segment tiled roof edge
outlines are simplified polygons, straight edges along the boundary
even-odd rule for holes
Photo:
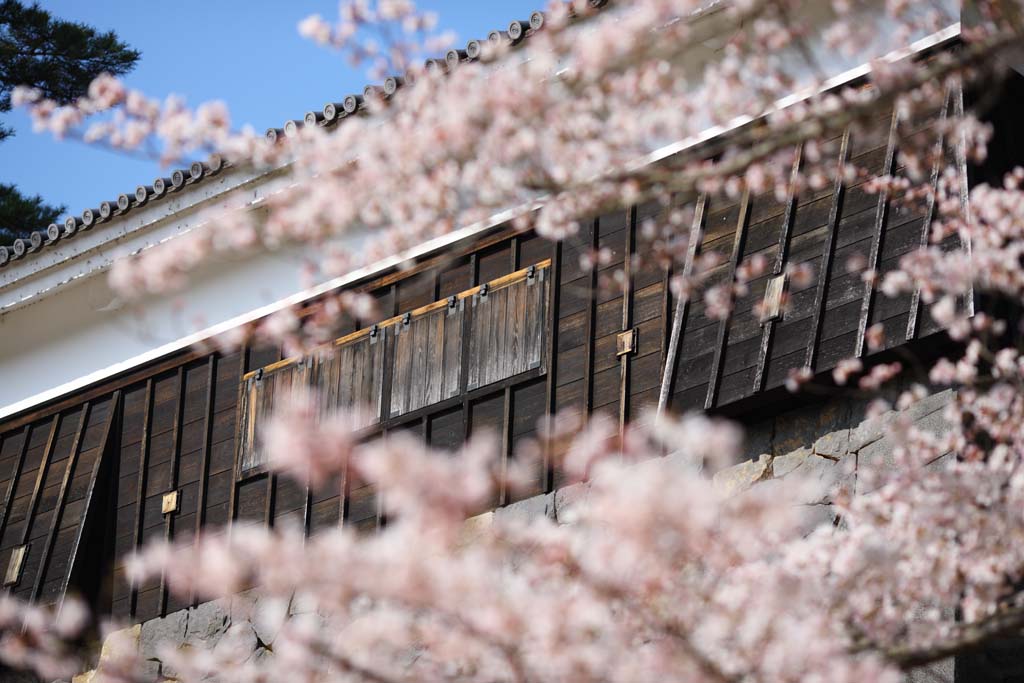
[[[120,194],[115,201],[102,201],[97,208],[86,208],[80,215],[67,216],[62,224],[52,223],[44,230],[33,231],[28,237],[16,239],[11,246],[0,246],[0,269],[38,253],[49,247],[130,212],[134,209],[150,202],[157,201],[220,173],[228,164],[218,155],[213,155],[205,162],[195,161],[190,167],[174,170],[169,176],[156,178],[151,185],[139,185],[132,192]],[[380,85],[367,85],[361,94],[349,94],[339,102],[328,102],[318,111],[307,111],[302,119],[292,119],[285,122],[281,128],[269,128],[265,135],[272,144],[282,137],[295,135],[301,127],[308,125],[326,127],[336,125],[346,118],[364,113],[367,108],[367,100],[373,97],[391,98],[407,80],[402,76],[390,76]],[[471,39],[464,48],[451,48],[442,59],[428,59],[425,66],[429,70],[451,71],[463,62],[477,61],[481,58],[484,42],[517,46],[542,28],[545,22],[545,12],[535,10],[527,20],[513,20],[507,28],[492,30],[484,40]],[[608,0],[589,0],[591,7],[600,8],[608,4]]]

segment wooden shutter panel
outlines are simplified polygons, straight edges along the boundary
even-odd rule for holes
[[[474,294],[468,367],[468,389],[473,390],[531,370],[544,368],[543,341],[545,335],[548,280],[546,268],[537,268],[533,275],[487,291],[486,295]]]
[[[341,341],[316,359],[313,384],[321,390],[322,405],[325,413],[336,409],[357,410],[361,418],[358,427],[365,427],[378,423],[381,410],[386,335],[381,331],[371,335],[367,333],[349,341]]]
[[[243,475],[261,469],[266,463],[266,455],[262,448],[260,430],[264,427],[272,411],[288,398],[289,393],[302,386],[308,386],[310,364],[305,361],[291,361],[277,367],[272,366],[249,374],[244,380],[241,392],[239,409],[238,474]]]
[[[394,347],[390,408],[390,416],[398,416],[456,396],[460,392],[461,370],[460,360],[464,306],[463,301],[456,301],[454,306],[446,305],[409,318],[387,328]]]

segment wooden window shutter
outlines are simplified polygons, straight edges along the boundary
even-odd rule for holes
[[[474,295],[471,323],[467,389],[473,390],[531,370],[543,370],[545,361],[543,354],[549,281],[548,268],[538,266],[516,274],[506,282],[499,281]]]
[[[244,379],[239,404],[238,475],[244,475],[262,470],[266,463],[266,454],[262,448],[261,433],[272,411],[288,398],[289,393],[302,386],[308,386],[310,362],[303,360],[291,360],[275,364],[248,374]]]
[[[316,357],[312,384],[319,390],[324,413],[339,409],[356,411],[360,418],[357,427],[366,427],[378,423],[381,411],[386,334],[375,328],[342,339]]]
[[[458,297],[426,307],[422,312],[406,314],[398,323],[387,328],[394,348],[390,406],[390,416],[398,416],[456,396],[460,392],[462,332],[465,302]]]

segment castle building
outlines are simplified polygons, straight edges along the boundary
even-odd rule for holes
[[[577,235],[557,243],[514,228],[504,213],[306,289],[295,266],[302,249],[218,260],[195,273],[181,299],[152,296],[124,303],[106,281],[113,261],[194,231],[201,215],[243,189],[254,207],[289,181],[285,169],[255,173],[211,161],[175,171],[0,252],[0,562],[4,589],[28,601],[58,604],[71,591],[84,596],[97,612],[188,638],[212,609],[170,593],[160,579],[135,586],[125,578],[124,558],[150,540],[182,542],[241,521],[300,523],[310,534],[342,523],[372,531],[382,522],[375,491],[343,480],[317,491],[267,471],[258,429],[277,398],[298,384],[319,388],[330,406],[372,405],[363,425],[369,434],[408,430],[435,447],[454,447],[482,430],[497,433],[504,458],[513,458],[518,444],[535,437],[542,416],[564,409],[612,414],[622,427],[657,410],[704,410],[734,418],[749,427],[749,461],[719,476],[725,485],[741,487],[800,468],[829,469],[845,458],[884,458],[886,445],[877,421],[864,421],[864,405],[850,400],[796,397],[784,387],[792,371],[805,367],[825,376],[844,358],[932,357],[950,345],[916,293],[888,299],[862,278],[863,269],[892,270],[903,255],[926,243],[934,206],[864,189],[869,176],[780,199],[772,194],[698,197],[687,261],[667,269],[636,257],[644,248],[641,226],[669,209],[658,204],[627,206],[592,218]],[[208,339],[297,303],[313,307],[321,296],[340,291],[366,292],[377,303],[378,317],[342,320],[337,338],[323,353],[288,358],[278,348],[250,346],[228,353],[209,350]],[[962,140],[945,138],[938,121],[963,107],[965,94],[956,89],[928,120],[901,121],[893,110],[852,127],[831,145],[836,163],[852,162],[878,176],[902,172],[899,147],[910,136],[931,136],[946,161],[968,171]],[[723,254],[710,284],[732,281],[741,262],[760,253],[772,264],[723,321],[707,314],[703,300],[679,301],[668,286],[672,278],[710,250]],[[558,514],[564,484],[556,462],[544,462],[529,493],[495,499],[496,514]],[[730,134],[756,122],[739,120],[733,128],[709,130],[701,139],[676,141],[648,160],[710,157]],[[706,38],[694,43],[693,64],[714,60],[727,36],[713,7],[694,21]],[[958,46],[960,22],[915,40],[909,59]],[[340,126],[362,112],[357,100],[307,115],[305,125]],[[829,55],[830,88],[860,82],[869,69]],[[973,183],[991,179],[1013,164],[1011,140],[984,169],[970,169]],[[946,393],[926,399],[914,417],[937,428]],[[509,30],[523,40],[544,27],[541,13]],[[1018,105],[1009,91],[989,115],[1010,118]],[[584,269],[580,259],[598,249],[611,255],[597,269]],[[882,348],[870,349],[865,336],[881,324]],[[789,276],[799,264],[815,273],[807,282]],[[345,244],[355,250],[368,236],[352,233]],[[859,271],[846,268],[853,255],[863,256]]]

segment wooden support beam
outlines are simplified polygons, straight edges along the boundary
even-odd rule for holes
[[[499,505],[504,505],[509,502],[506,481],[508,470],[508,462],[512,455],[512,428],[513,412],[511,386],[506,386],[504,390],[503,403],[503,416],[501,432],[501,480],[499,486]],[[510,261],[510,272],[515,272],[519,269],[520,239],[517,235],[510,239],[509,251]]]
[[[663,414],[667,407],[674,388],[674,377],[678,367],[679,349],[689,310],[689,296],[679,296],[677,301],[667,348],[662,366],[662,380],[657,411],[658,415]],[[695,260],[699,256],[704,229],[705,217],[708,200],[707,194],[701,194],[696,201],[693,220],[689,234],[687,251],[681,276],[685,280],[691,277]],[[666,291],[666,298],[670,298],[670,287]]]
[[[23,429],[23,442],[19,449],[18,454],[8,485],[7,490],[4,495],[2,511],[0,509],[0,539],[2,539],[10,513],[10,509],[13,502],[13,495],[20,480],[25,457],[27,451],[32,429],[31,425],[25,425]]]
[[[60,590],[59,604],[62,608],[78,558],[78,553],[93,503],[94,493],[106,460],[113,459],[115,463],[118,454],[111,452],[111,433],[120,416],[121,390],[117,389],[112,395],[109,414],[105,423],[86,491],[83,508],[69,553],[69,558]]]
[[[844,168],[849,155],[850,129],[847,128],[842,136],[830,209],[822,255],[822,264],[819,270],[815,298],[813,306],[810,336],[805,357],[804,366],[814,371],[816,363],[822,324],[827,299],[829,283],[834,255],[837,229],[845,192]]]
[[[854,353],[855,358],[864,355],[867,328],[870,324],[875,298],[881,251],[889,210],[891,194],[887,188],[879,192],[870,254],[867,267],[875,276],[865,281],[863,298]],[[890,175],[894,173],[898,140],[899,111],[897,107],[892,114],[884,164],[881,175]]]
[[[207,387],[204,412],[203,433],[203,443],[200,457],[196,515],[194,531],[194,539],[198,539],[204,527],[208,490],[207,492],[210,455],[212,444],[212,437],[214,406],[216,391],[218,353],[214,353],[209,356],[207,363]],[[199,603],[194,590],[190,596],[189,602],[193,607]]]
[[[240,349],[239,372],[236,406],[236,430],[241,423],[241,412],[243,405],[242,396],[246,389],[244,380],[249,370],[249,357],[251,349],[247,343]],[[237,497],[239,484],[238,473],[239,464],[237,461],[239,448],[237,442],[241,435],[236,434],[236,460],[233,464],[229,497],[229,505],[227,519],[227,529],[229,534],[237,516]]]
[[[55,501],[49,529],[43,547],[40,562],[29,598],[30,602],[37,601],[41,593],[58,529],[60,524],[68,490],[81,448],[81,443],[84,433],[87,428],[92,407],[92,403],[86,402],[81,409],[81,414],[57,497]]]
[[[931,191],[926,201],[925,215],[922,224],[919,243],[921,249],[928,247],[932,221],[934,217],[939,178],[942,171],[945,146],[945,123],[947,119],[951,95],[951,91],[947,89],[944,103],[940,115],[938,126],[938,137],[933,148],[934,159],[930,176],[930,187]],[[921,290],[918,285],[913,292],[911,300],[905,339],[911,341],[917,337],[921,308]]]
[[[468,394],[468,361],[470,349],[471,317],[474,313],[473,308],[464,300],[459,304],[465,307],[461,324],[460,377],[460,393],[462,400],[463,438],[468,440],[471,428],[470,416],[471,410]],[[469,286],[474,289],[479,283],[479,261],[477,253],[472,253],[469,259]]]
[[[798,183],[802,159],[802,147],[797,147],[795,157],[791,172],[784,213],[777,246],[777,255],[771,273],[772,277],[777,277],[783,274],[786,264],[791,235],[797,204],[796,190]],[[767,360],[770,355],[774,334],[776,318],[772,318],[764,322],[752,390],[756,393],[764,390]]]
[[[547,371],[545,391],[546,402],[545,415],[546,434],[551,435],[556,402],[558,314],[560,300],[562,241],[556,241],[552,244],[551,263],[551,275],[548,306],[546,314],[546,337],[545,356]],[[542,488],[543,492],[550,492],[554,485],[554,465],[549,438],[544,438],[543,443],[543,477]]]
[[[962,127],[956,143],[956,159],[958,174],[960,178],[959,189],[959,195],[962,220],[967,224],[971,224],[970,194],[967,157],[967,147],[966,132]],[[955,87],[953,98],[954,114],[957,119],[964,119],[964,96],[962,84]],[[969,293],[966,297],[965,306],[965,313],[969,316],[973,316],[975,312],[975,293],[973,279]],[[973,249],[971,240],[969,235],[963,247],[967,254],[969,264],[973,262]]]
[[[728,342],[728,331],[732,317],[731,312],[719,323],[705,404],[705,409],[710,410],[717,404],[718,394],[721,377],[723,360]],[[734,285],[736,271],[743,253],[750,210],[750,193],[748,189],[743,192],[740,204],[739,213],[732,252],[730,257],[728,274],[725,282],[730,288]]]
[[[180,461],[181,437],[185,399],[185,381],[184,364],[178,368],[176,381],[178,392],[173,420],[172,431],[171,462],[167,486],[164,492],[173,492],[177,490]],[[166,573],[162,569],[160,580],[160,591],[158,607],[158,612],[161,617],[166,615],[168,592]],[[164,513],[164,542],[169,543],[173,540],[174,528],[174,518],[177,512]]]
[[[141,544],[142,536],[143,513],[145,505],[145,494],[150,446],[149,432],[151,428],[154,397],[154,381],[151,376],[147,381],[144,399],[144,412],[136,495],[132,542],[134,551],[138,552]],[[137,615],[138,587],[133,580],[130,587],[129,612],[130,618],[134,619]]]
[[[63,419],[62,413],[57,413],[52,418],[50,430],[39,467],[26,513],[22,535],[17,545],[22,546],[26,545],[30,536],[44,482],[49,466],[49,462],[52,456],[60,423]],[[14,586],[10,586],[5,590],[12,591]]]
[[[598,277],[598,265],[595,258],[591,258],[591,267],[588,279],[588,289],[586,305],[584,310],[585,318],[584,322],[585,348],[583,371],[583,401],[582,412],[585,417],[590,415],[593,405],[593,379],[597,291]],[[591,223],[591,236],[590,252],[592,257],[597,254],[598,248],[599,219],[594,219]]]
[[[635,250],[635,238],[637,214],[637,207],[633,206],[628,212],[626,229],[624,231],[625,241],[623,255],[624,278],[623,283],[622,332],[627,331],[632,327],[633,313],[633,292],[634,286],[633,257]],[[620,369],[619,414],[619,430],[620,438],[624,435],[626,422],[629,415],[629,395],[631,363],[632,353],[627,353],[619,357]]]

